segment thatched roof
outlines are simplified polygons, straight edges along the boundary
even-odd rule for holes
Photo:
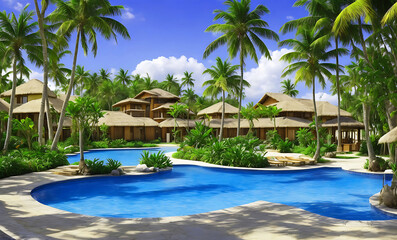
[[[0,111],[7,111],[8,113],[9,109],[9,103],[4,100],[0,98]]]
[[[269,99],[269,97],[279,102],[286,101],[293,101],[293,98],[285,94],[281,93],[272,93],[268,92],[259,100],[258,104],[259,103],[263,104],[268,97]]]
[[[114,104],[113,103],[113,107],[118,107],[124,104],[131,103],[137,103],[146,104],[150,104],[150,102],[144,100],[132,98],[129,98],[122,100]]]
[[[207,114],[208,115],[218,113],[222,114],[222,102],[219,102],[198,112],[197,116],[198,115],[199,116]],[[235,107],[227,103],[225,103],[225,113],[228,114],[238,114],[238,108]]]
[[[149,118],[139,117],[133,117],[123,112],[119,111],[103,111],[105,112],[104,117],[100,118],[98,122],[98,126],[104,124],[110,126],[158,126],[158,123],[153,120]]]
[[[139,97],[145,93],[151,94],[153,98],[157,98],[174,99],[180,99],[179,97],[169,92],[159,88],[155,88],[155,89],[148,90],[144,90],[140,92],[140,93],[135,96],[135,99],[139,98]]]
[[[276,120],[276,127],[279,128],[283,128],[287,127],[292,128],[307,128],[311,122],[305,119],[303,119],[295,117],[277,117]],[[254,124],[254,128],[274,128],[274,122],[268,118],[259,118],[258,120],[254,120],[253,122]],[[224,126],[226,128],[237,128],[237,119],[228,119]],[[240,126],[242,128],[249,128],[249,121],[246,119],[241,119]],[[216,119],[218,120],[214,126],[214,127],[219,125],[220,128],[220,119]],[[210,126],[212,127],[213,125],[213,119]]]
[[[43,82],[37,79],[31,79],[31,80],[16,87],[16,95],[25,95],[42,94],[43,90]],[[12,92],[12,89],[9,90],[0,94],[1,97],[10,97]],[[48,96],[51,97],[56,97],[56,94],[53,92],[48,88]]]
[[[159,127],[164,128],[173,128],[175,124],[175,122],[174,118],[169,118],[163,121],[159,124]],[[181,127],[186,128],[188,126],[187,123],[188,122],[187,119],[182,119],[178,118],[176,119],[177,125],[177,127]],[[195,126],[195,120],[190,120],[189,122],[189,126],[190,128],[194,128]]]
[[[41,103],[41,99],[37,99],[28,102],[19,106],[14,109],[13,113],[39,113],[40,111]],[[64,101],[60,100],[62,99],[54,98],[50,97],[49,100],[49,104],[59,113],[61,112]]]
[[[266,93],[261,99],[258,103],[262,104],[269,98],[271,98],[278,102],[269,105],[275,106],[282,109],[282,112],[305,112],[314,113],[314,109],[312,100],[308,99],[294,98],[282,93]],[[337,106],[325,101],[316,101],[317,109],[318,116],[338,116],[338,110]],[[353,116],[348,112],[341,109],[341,116],[349,117]]]
[[[337,116],[338,114],[338,110],[337,106],[325,101],[316,101],[317,108],[317,112],[318,116]],[[312,100],[308,99],[296,99],[296,101],[297,101],[307,106],[307,107],[311,109],[311,112],[314,112],[314,109]],[[353,116],[350,113],[342,109],[341,108],[341,113],[340,111],[341,116],[349,117]]]
[[[166,103],[162,105],[151,110],[154,111],[155,111],[163,109],[168,109],[166,110],[170,109],[171,104],[172,105],[176,103]],[[180,103],[177,104],[180,105]]]
[[[397,142],[397,127],[396,127],[390,131],[379,139],[379,143],[392,143]]]
[[[360,129],[364,128],[364,124],[350,117],[346,117],[342,116],[340,118],[341,123],[341,127],[348,128],[360,128]],[[329,120],[322,124],[322,127],[337,127],[338,125],[337,118],[335,118],[330,120]]]
[[[57,97],[63,101],[65,101],[66,97],[66,94],[61,94]],[[71,95],[69,99],[69,101],[74,101],[80,96],[72,95]]]
[[[291,101],[282,101],[272,104],[269,105],[271,106],[275,106],[280,109],[282,109],[282,112],[309,112],[309,113],[314,111],[313,108],[314,107],[309,107],[297,101],[293,101],[295,100]]]

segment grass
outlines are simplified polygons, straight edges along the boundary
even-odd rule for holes
[[[317,162],[318,163],[326,163],[331,162],[331,160],[327,160],[322,158],[319,158]]]
[[[356,156],[336,156],[333,158],[342,159],[356,159],[360,157]]]

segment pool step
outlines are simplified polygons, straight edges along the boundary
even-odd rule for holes
[[[50,172],[52,172],[54,174],[66,176],[73,176],[78,175],[79,166],[77,165],[69,165],[65,166],[61,166],[54,169],[51,169]]]

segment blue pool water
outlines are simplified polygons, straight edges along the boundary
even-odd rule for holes
[[[143,150],[150,151],[148,152],[155,153],[159,151],[164,151],[165,153],[178,151],[177,150],[178,147],[169,146],[169,147],[148,148],[134,149],[116,149],[96,150],[92,150],[84,153],[84,158],[92,160],[96,158],[105,161],[109,158],[120,161],[124,166],[135,166],[139,164],[139,160],[141,156]],[[78,162],[80,159],[80,154],[75,154],[77,155],[72,155],[68,156],[68,161],[71,163]]]
[[[57,182],[41,186],[32,191],[32,196],[41,203],[70,212],[92,216],[130,218],[177,216],[195,214],[232,207],[261,200],[284,204],[304,209],[311,212],[325,216],[341,219],[352,220],[383,220],[396,219],[397,216],[388,216],[371,207],[368,199],[382,188],[383,175],[359,174],[345,171],[338,168],[323,168],[307,170],[287,171],[264,171],[210,168],[186,165],[174,166],[172,171],[159,173],[151,175],[108,177],[95,177]]]

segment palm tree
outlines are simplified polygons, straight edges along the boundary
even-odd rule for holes
[[[190,120],[190,112],[194,107],[196,103],[196,100],[198,96],[194,91],[192,88],[188,88],[187,90],[183,90],[184,93],[181,99],[182,102],[185,103],[188,109],[187,110],[187,122],[188,128],[187,128],[189,131],[190,124],[189,126]]]
[[[122,37],[129,39],[130,37],[127,29],[119,22],[110,17],[120,15],[121,15],[122,6],[112,6],[108,0],[93,0],[89,1],[83,0],[72,0],[65,2],[61,0],[56,0],[57,6],[54,12],[49,15],[48,19],[52,22],[61,24],[57,32],[60,35],[70,37],[75,30],[77,32],[72,71],[69,86],[61,112],[57,131],[55,135],[53,143],[51,147],[52,151],[56,149],[59,138],[62,131],[66,108],[69,100],[74,82],[79,45],[80,42],[86,55],[88,51],[88,46],[87,39],[92,45],[91,50],[94,56],[96,56],[97,50],[97,31],[107,39],[113,38],[117,41],[116,33],[120,33]]]
[[[251,11],[250,0],[243,0],[239,1],[235,0],[228,0],[223,3],[229,7],[227,11],[219,10],[213,12],[217,14],[213,21],[221,19],[225,20],[223,24],[214,24],[208,27],[205,31],[208,32],[219,32],[224,34],[208,45],[203,55],[204,58],[206,58],[221,45],[227,44],[229,55],[233,60],[239,52],[240,68],[240,81],[239,104],[237,136],[239,136],[240,128],[240,115],[243,92],[243,71],[245,64],[244,59],[249,55],[258,64],[258,59],[255,48],[256,45],[265,58],[271,59],[270,53],[267,47],[261,39],[262,38],[279,41],[279,38],[277,34],[268,28],[268,23],[261,19],[262,16],[270,11],[263,5],[258,5],[255,9]]]
[[[284,80],[280,83],[282,83],[282,87],[283,89],[282,93],[287,95],[291,97],[296,97],[299,93],[299,91],[295,89],[296,85],[297,84],[292,83],[290,79],[286,79],[288,80]]]
[[[77,87],[77,85],[80,85],[79,94],[81,98],[83,94],[83,92],[84,86],[87,81],[88,78],[89,80],[90,75],[89,71],[85,71],[84,66],[77,65],[76,69],[75,82],[75,87]]]
[[[396,20],[397,18],[397,3],[394,3],[389,9],[383,17],[381,23],[383,24],[381,25],[389,24]]]
[[[174,119],[174,127],[173,131],[174,139],[175,143],[177,140],[177,133],[178,133],[176,129],[178,125],[176,119],[181,115],[186,113],[187,106],[183,104],[179,104],[177,101],[175,104],[171,105],[169,110],[167,113],[171,115]]]
[[[195,79],[192,78],[192,76],[193,72],[191,72],[185,71],[184,73],[184,77],[180,80],[182,80],[181,87],[182,87],[186,86],[187,88],[190,87],[194,87],[194,83]]]
[[[331,78],[332,74],[330,71],[336,70],[336,65],[334,64],[323,62],[339,53],[334,50],[326,51],[331,45],[328,40],[321,31],[315,31],[313,27],[303,26],[298,28],[295,39],[290,39],[280,42],[279,46],[288,46],[293,47],[293,51],[282,56],[280,59],[289,62],[289,63],[294,62],[284,69],[283,76],[284,77],[295,72],[295,82],[304,81],[307,87],[312,87],[313,101],[315,124],[317,136],[317,148],[314,157],[316,162],[320,156],[320,137],[316,103],[315,96],[315,85],[316,79],[319,81],[323,88],[325,87],[325,77]]]
[[[163,88],[168,91],[172,91],[170,90],[178,86],[178,80],[174,77],[175,76],[171,74],[167,74],[165,81],[162,82]]]
[[[121,82],[124,86],[128,85],[132,82],[131,77],[133,76],[129,75],[128,74],[128,70],[125,70],[121,68],[120,69],[117,75],[116,75],[114,80]]]
[[[306,6],[306,8],[309,12],[310,16],[301,19],[293,20],[285,24],[282,28],[284,33],[297,28],[302,25],[309,24],[316,24],[316,28],[326,30],[330,36],[334,41],[336,51],[339,51],[339,44],[342,39],[344,43],[348,43],[352,38],[354,34],[350,33],[349,35],[335,35],[332,29],[337,18],[341,11],[343,6],[347,4],[351,0],[298,0],[293,6]],[[336,93],[338,98],[338,113],[337,117],[338,129],[338,151],[342,151],[342,145],[340,140],[342,137],[340,119],[340,90],[339,55],[336,55],[335,58],[337,67],[335,80],[337,91]],[[346,54],[347,50],[343,49]]]
[[[151,78],[147,73],[147,76],[143,78],[143,81],[142,86],[144,90],[150,90],[155,88],[158,87],[158,81],[156,80],[152,80]]]
[[[257,108],[254,108],[254,104],[253,102],[249,102],[245,107],[242,107],[241,113],[243,117],[244,118],[248,120],[249,124],[249,129],[248,133],[249,135],[252,131],[254,127],[254,120],[258,120],[258,119],[260,116],[261,111]]]
[[[85,87],[87,95],[92,96],[98,95],[97,94],[99,89],[103,81],[103,78],[95,72],[91,74],[90,75],[87,79],[87,83]]]
[[[224,121],[225,109],[225,92],[231,91],[235,87],[231,84],[236,83],[236,79],[239,79],[239,75],[234,75],[239,66],[237,65],[231,65],[228,60],[222,61],[220,57],[216,57],[216,65],[209,68],[204,71],[203,74],[208,74],[211,76],[211,80],[208,80],[203,83],[203,87],[208,85],[208,87],[204,90],[203,95],[206,96],[217,97],[221,92],[222,96],[222,108],[221,125],[220,130],[219,141],[222,141]]]
[[[31,60],[38,58],[35,55],[40,47],[40,38],[36,31],[37,22],[31,22],[34,13],[32,11],[28,12],[26,7],[21,12],[18,18],[12,12],[11,17],[4,11],[0,13],[0,26],[1,32],[0,37],[0,41],[4,46],[4,56],[8,57],[12,59],[12,69],[13,75],[12,88],[12,92],[10,100],[9,116],[7,124],[7,131],[3,151],[7,151],[9,142],[11,136],[13,113],[15,102],[15,93],[17,82],[17,62],[21,60],[23,56],[23,49]]]

